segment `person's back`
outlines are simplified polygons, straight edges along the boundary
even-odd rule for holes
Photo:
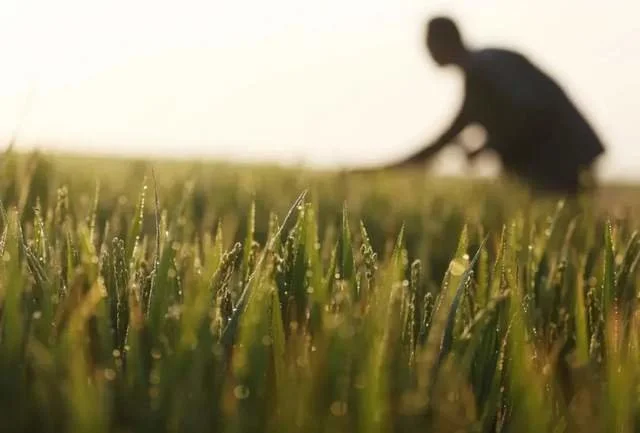
[[[553,188],[553,184],[570,182],[568,176],[577,177],[581,167],[588,167],[604,150],[601,141],[585,119],[561,87],[544,72],[519,53],[503,49],[488,48],[471,52],[466,62],[461,65],[465,73],[465,102],[469,122],[476,122],[484,126],[489,137],[487,145],[500,155],[505,169],[519,174],[534,182],[539,186]]]

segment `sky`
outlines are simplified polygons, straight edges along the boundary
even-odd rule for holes
[[[640,178],[640,129],[636,126],[640,97],[640,56],[636,55],[640,40],[640,7],[627,0],[536,0],[458,0],[454,1],[420,0],[109,0],[2,0],[0,8],[0,149],[16,133],[19,147],[143,156],[205,157],[250,162],[263,161],[331,167],[378,164],[398,160],[433,140],[452,118],[461,103],[462,77],[454,70],[437,68],[424,49],[424,23],[433,14],[448,14],[457,20],[465,37],[472,47],[498,46],[520,50],[558,80],[596,128],[608,148],[597,169],[604,179]],[[441,172],[459,173],[465,166],[454,148],[442,157]]]

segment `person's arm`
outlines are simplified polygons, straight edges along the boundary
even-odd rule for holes
[[[439,136],[435,141],[421,150],[407,157],[400,161],[382,166],[346,170],[345,173],[356,174],[365,174],[385,170],[410,167],[420,165],[430,159],[447,145],[455,141],[456,138],[468,123],[466,110],[464,106],[446,131]]]
[[[447,130],[443,133],[433,142],[421,150],[398,162],[386,166],[383,168],[394,168],[411,166],[424,163],[430,159],[443,149],[447,145],[453,142],[460,133],[469,123],[466,106],[465,104]]]

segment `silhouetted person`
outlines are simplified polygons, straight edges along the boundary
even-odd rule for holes
[[[482,147],[475,151],[466,153],[470,161],[488,148],[496,152],[505,171],[531,184],[535,189],[561,193],[573,193],[579,191],[581,173],[588,173],[595,159],[604,152],[603,145],[595,132],[558,84],[522,55],[508,50],[491,48],[478,50],[471,50],[467,48],[454,21],[445,17],[438,17],[429,21],[427,28],[427,46],[435,62],[441,66],[453,65],[461,68],[465,77],[465,92],[463,106],[448,129],[429,146],[391,167],[399,167],[424,162],[454,140],[458,134],[471,123],[477,123],[483,126],[488,137]]]

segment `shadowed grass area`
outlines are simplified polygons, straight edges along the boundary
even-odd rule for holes
[[[0,221],[0,418],[6,431],[77,432],[460,432],[567,432],[634,431],[639,410],[640,323],[637,308],[640,243],[634,189],[608,189],[619,197],[535,200],[516,186],[424,177],[415,173],[349,177],[273,167],[254,168],[188,163],[139,163],[4,154],[0,179],[3,206]]]

